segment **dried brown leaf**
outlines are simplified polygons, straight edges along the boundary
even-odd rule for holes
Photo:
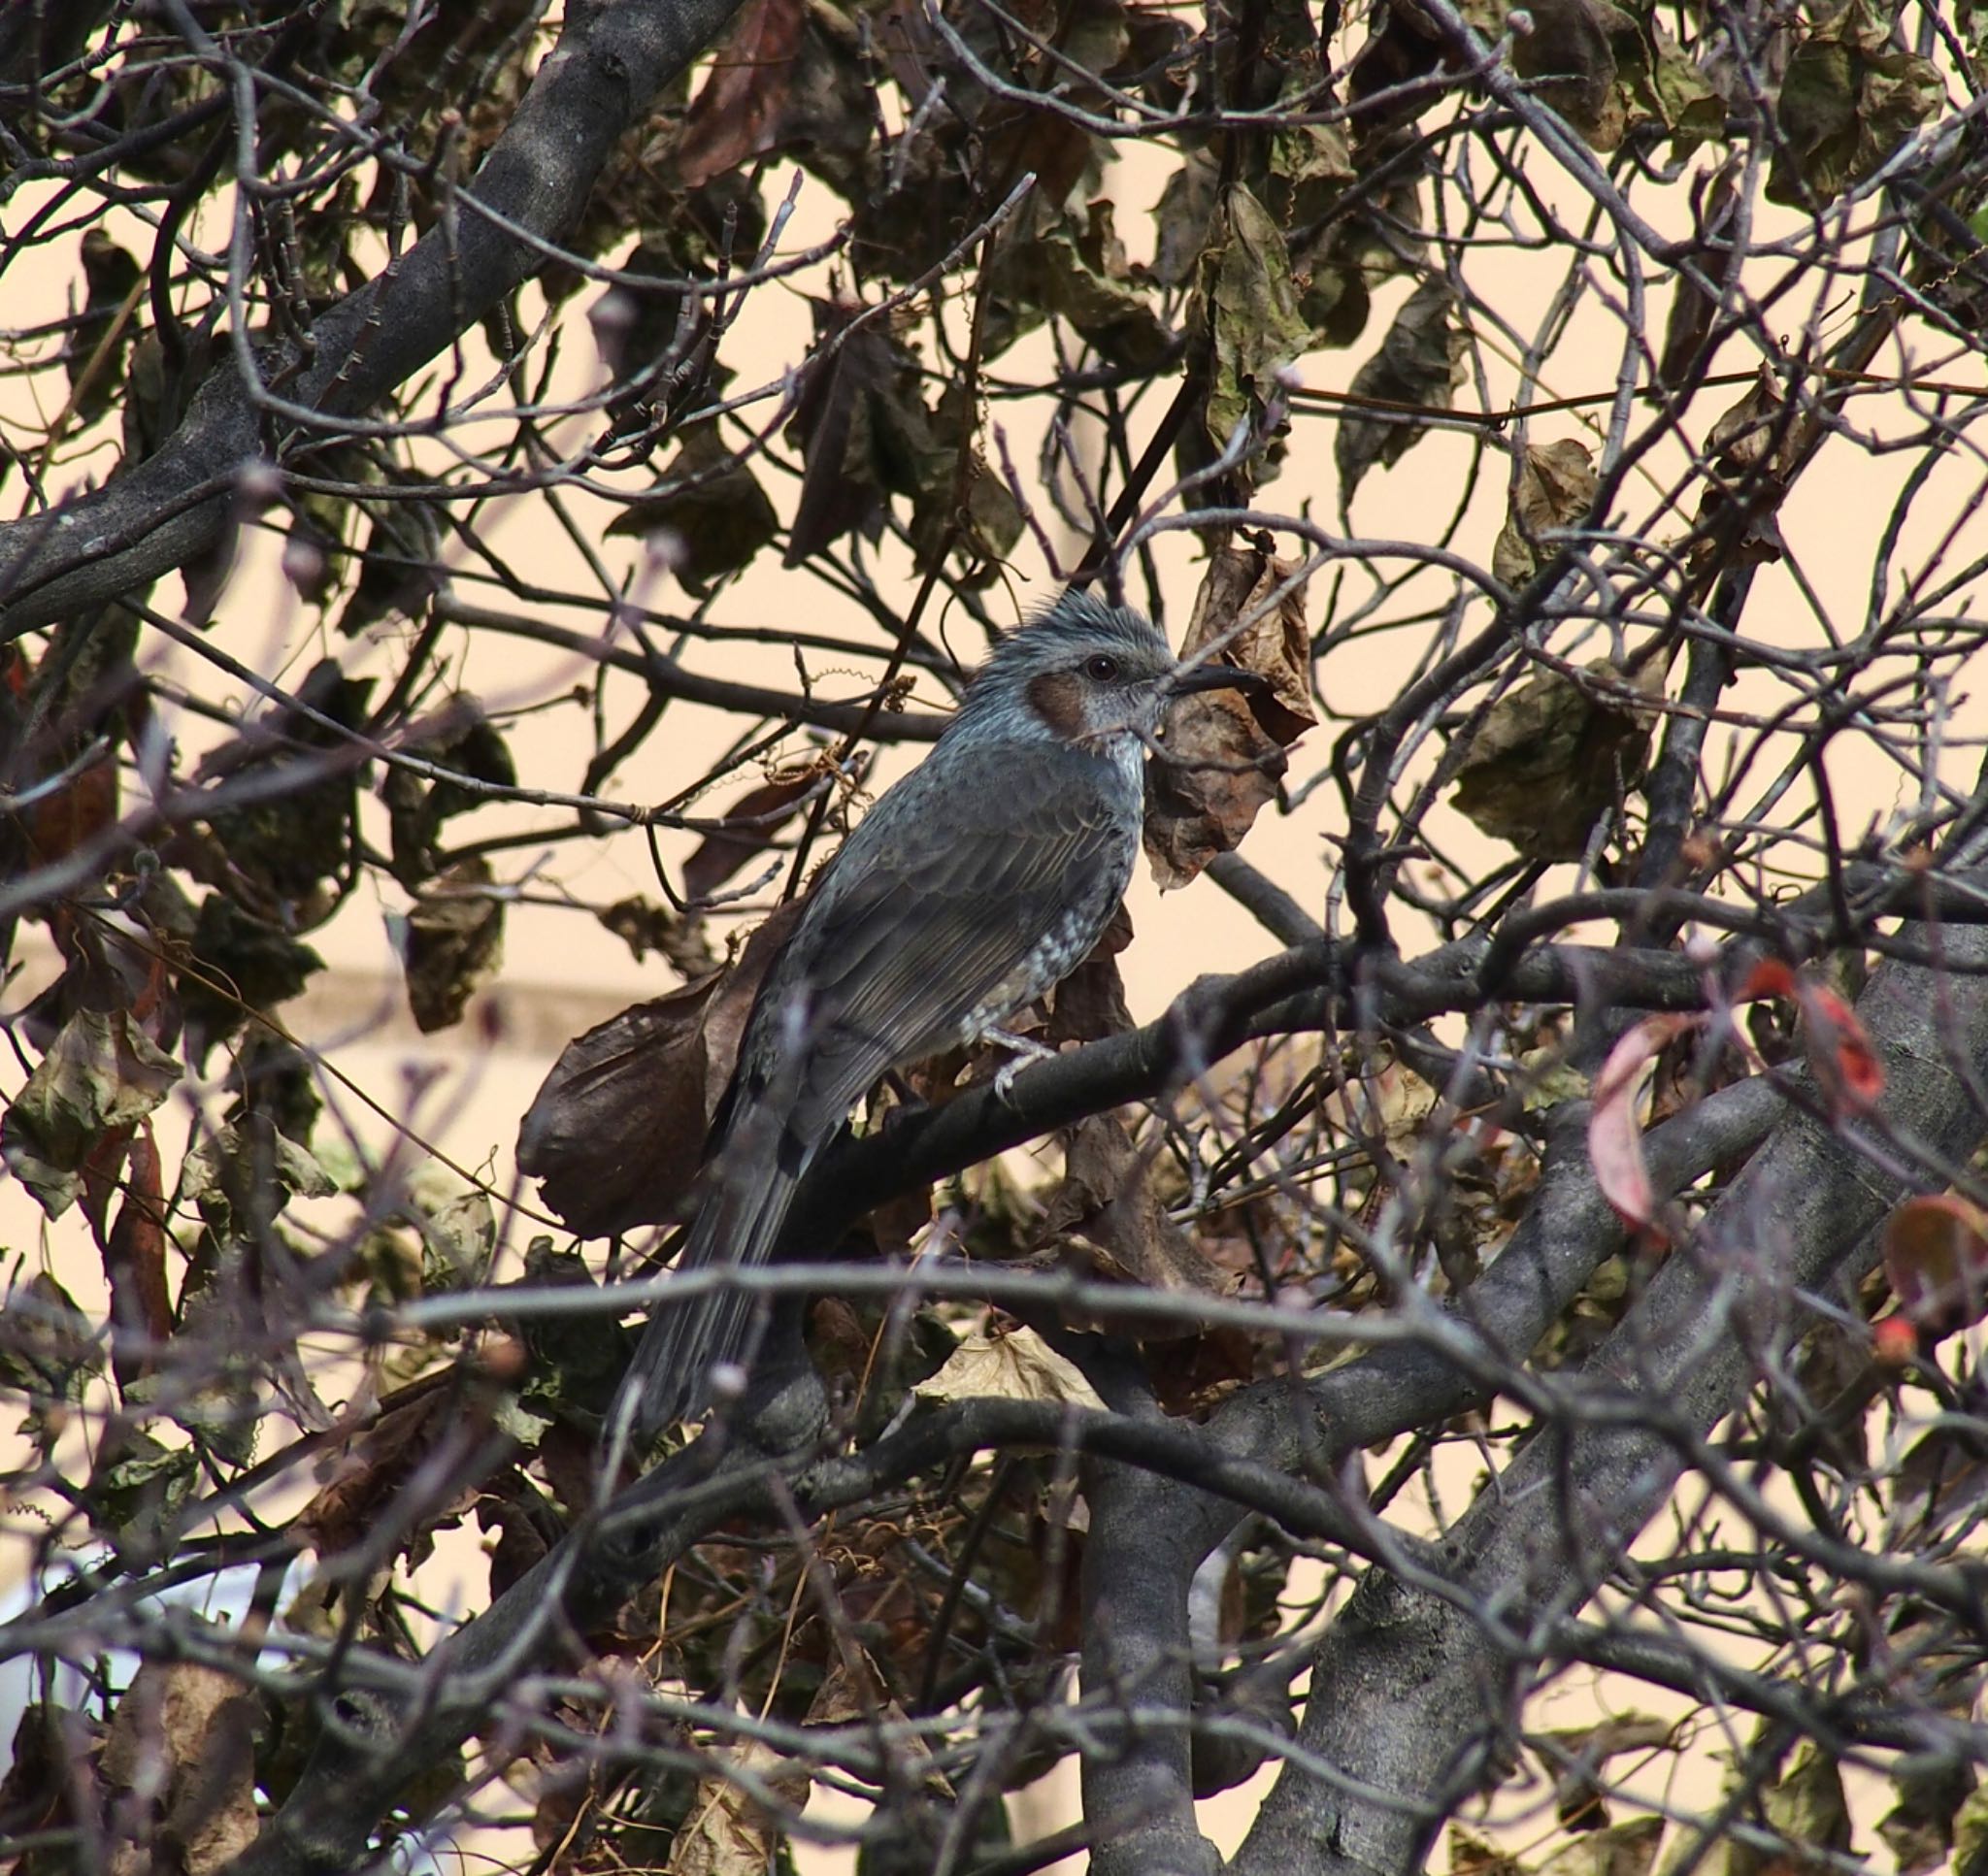
[[[694,189],[716,177],[777,148],[807,13],[806,0],[750,0],[712,64],[711,75],[687,111],[677,154],[677,168],[683,185]]]
[[[105,1134],[130,1127],[158,1107],[182,1076],[181,1063],[156,1045],[131,1011],[83,1009],[67,1020],[0,1123],[0,1161],[34,1196],[51,1219],[60,1215],[82,1192],[83,1168]]]
[[[1066,1135],[1066,1177],[1047,1204],[1042,1228],[1044,1238],[1076,1233],[1107,1255],[1099,1273],[1164,1292],[1226,1296],[1234,1289],[1233,1279],[1206,1256],[1189,1231],[1171,1218],[1154,1183],[1150,1157],[1140,1150],[1116,1113],[1087,1117]],[[1146,1322],[1140,1332],[1149,1340],[1195,1333],[1191,1325],[1157,1328]]]
[[[504,902],[486,890],[491,878],[488,862],[480,857],[452,864],[416,897],[408,914],[404,963],[411,1010],[419,1029],[427,1034],[458,1023],[475,992],[502,968]]]
[[[1510,586],[1523,586],[1558,550],[1545,542],[1546,535],[1572,527],[1586,515],[1596,496],[1598,482],[1591,452],[1581,443],[1566,438],[1548,444],[1527,446],[1508,515],[1494,544],[1491,569],[1498,579]]]
[[[416,1465],[450,1426],[458,1405],[447,1390],[434,1386],[383,1413],[376,1422],[348,1437],[318,1464],[318,1489],[294,1520],[293,1530],[323,1556],[330,1557],[354,1548],[368,1535]]]
[[[1163,891],[1186,884],[1217,854],[1237,847],[1286,768],[1282,751],[1317,720],[1310,697],[1309,643],[1302,584],[1271,604],[1271,597],[1292,573],[1291,566],[1259,547],[1222,547],[1211,556],[1181,648],[1183,658],[1220,642],[1220,662],[1258,673],[1268,687],[1250,698],[1234,691],[1206,692],[1185,699],[1169,714],[1165,759],[1150,766],[1143,845]]]
[[[181,1871],[185,1876],[212,1876],[245,1851],[257,1835],[254,1737],[260,1719],[259,1703],[249,1690],[231,1675],[195,1663],[152,1662],[142,1666],[117,1707],[103,1752],[101,1770],[106,1786],[117,1794],[147,1793],[149,1802],[116,1806],[116,1815],[141,1820],[142,1836],[114,1841],[106,1863],[111,1876],[151,1876],[158,1871]]]
[[[776,776],[746,791],[727,807],[720,818],[729,825],[709,831],[683,866],[682,881],[685,899],[703,900],[722,886],[743,867],[768,849],[783,824],[791,817],[792,806],[819,780],[820,770],[811,763],[793,773]]]
[[[1655,713],[1624,694],[1629,689],[1655,696],[1661,681],[1661,669],[1652,663],[1630,678],[1608,660],[1596,660],[1585,668],[1593,682],[1580,682],[1558,671],[1543,671],[1500,698],[1480,722],[1457,770],[1452,805],[1485,834],[1508,842],[1529,859],[1565,861],[1584,859],[1597,824],[1642,775]]]
[[[149,1119],[140,1123],[132,1140],[122,1203],[108,1234],[100,1242],[110,1297],[112,1321],[119,1334],[113,1351],[114,1371],[121,1387],[153,1369],[152,1348],[166,1341],[172,1327],[165,1267],[166,1221],[158,1155]],[[132,1346],[134,1336],[148,1346]]]
[[[1074,1364],[1051,1349],[1035,1331],[1023,1327],[998,1338],[976,1335],[966,1337],[939,1371],[914,1388],[919,1397],[944,1401],[983,1398],[1050,1402],[1086,1408],[1102,1408],[1103,1402]]]
[[[811,1784],[809,1772],[766,1746],[754,1742],[726,1757],[721,1770],[699,1783],[685,1820],[677,1832],[668,1864],[673,1876],[765,1876],[787,1833],[781,1819],[759,1801],[756,1790],[790,1812],[798,1812],[807,1801]]]
[[[1413,408],[1399,413],[1365,415],[1349,411],[1341,420],[1335,444],[1342,511],[1348,509],[1361,479],[1375,466],[1392,466],[1428,432],[1426,424],[1416,420],[1412,410],[1448,411],[1467,378],[1468,336],[1455,322],[1455,294],[1440,276],[1423,282],[1408,300],[1375,355],[1355,372],[1349,389],[1354,398]]]
[[[775,912],[753,935],[733,965],[664,997],[626,1009],[567,1045],[521,1122],[516,1158],[521,1171],[540,1181],[543,1201],[581,1236],[609,1235],[670,1218],[696,1179],[712,1116],[730,1078],[744,1028],[761,978],[801,909],[798,900]]]

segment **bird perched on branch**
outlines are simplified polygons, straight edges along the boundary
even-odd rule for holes
[[[1094,949],[1133,873],[1143,815],[1143,755],[1174,699],[1188,692],[1259,683],[1254,674],[1213,664],[1182,665],[1143,615],[1072,592],[995,647],[927,759],[881,797],[823,870],[762,983],[745,1031],[736,1071],[711,1130],[701,1201],[677,1267],[757,1267],[772,1256],[805,1174],[862,1095],[886,1071],[991,1035],[1063,978]],[[713,1368],[748,1360],[758,1331],[755,1299],[733,1289],[655,1307],[626,1381],[623,1404],[644,1433],[709,1406]]]

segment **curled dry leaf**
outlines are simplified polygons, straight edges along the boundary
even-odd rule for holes
[[[1541,1865],[1538,1876],[1647,1876],[1653,1865],[1666,1828],[1663,1817],[1644,1815],[1606,1828],[1577,1835]]]
[[[0,1159],[52,1218],[60,1216],[83,1191],[83,1170],[101,1138],[112,1131],[130,1127],[157,1108],[182,1076],[181,1064],[152,1041],[132,1012],[83,1009],[69,1017],[0,1123]]]
[[[1335,444],[1342,512],[1348,508],[1359,483],[1373,466],[1391,466],[1427,433],[1427,425],[1414,419],[1413,409],[1448,411],[1467,378],[1468,335],[1454,323],[1455,294],[1441,277],[1426,281],[1408,299],[1375,354],[1356,371],[1348,389],[1353,399],[1412,408],[1400,413],[1342,416]]]
[[[1640,1755],[1674,1750],[1674,1738],[1679,1729],[1676,1721],[1631,1711],[1610,1716],[1594,1726],[1529,1736],[1529,1740],[1554,1784],[1555,1809],[1562,1822],[1586,1830],[1608,1821],[1605,1794],[1610,1781],[1602,1775],[1610,1759],[1630,1752]]]
[[[1988,1312],[1988,1218],[1975,1203],[1957,1194],[1912,1196],[1900,1204],[1885,1223],[1882,1258],[1891,1287],[1907,1318],[1926,1330],[1943,1336],[1979,1320]]]
[[[1260,416],[1271,399],[1277,376],[1311,347],[1312,334],[1301,312],[1284,235],[1256,197],[1239,182],[1224,193],[1210,243],[1203,255],[1202,294],[1212,348],[1212,370],[1204,417],[1209,438],[1217,451],[1225,448],[1240,422]]]
[[[1540,446],[1527,445],[1509,512],[1494,545],[1491,567],[1495,576],[1508,586],[1523,586],[1556,552],[1546,538],[1552,533],[1570,528],[1585,516],[1596,496],[1598,483],[1591,451],[1576,440],[1565,439]]]
[[[1512,68],[1596,149],[1607,151],[1620,146],[1626,115],[1616,90],[1617,63],[1611,38],[1623,30],[1634,30],[1635,20],[1604,0],[1531,0],[1532,32],[1514,38],[1511,55]]]
[[[1780,560],[1785,550],[1775,516],[1788,488],[1811,425],[1790,409],[1771,365],[1763,365],[1751,388],[1716,420],[1706,438],[1704,453],[1714,466],[1700,503],[1701,561],[1715,555],[1728,565],[1737,556],[1753,565]]]
[[[172,1329],[165,1262],[166,1221],[159,1159],[149,1120],[141,1122],[133,1136],[122,1202],[110,1232],[99,1240],[110,1296],[112,1321],[118,1334],[113,1350],[114,1371],[121,1388],[153,1368],[153,1350],[167,1340]]]
[[[807,12],[806,0],[753,0],[741,15],[728,42],[713,59],[711,75],[685,114],[676,167],[684,186],[692,189],[778,147]]]
[[[1066,1137],[1066,1178],[1047,1205],[1043,1227],[1044,1237],[1075,1232],[1103,1253],[1099,1274],[1166,1292],[1227,1296],[1235,1287],[1234,1279],[1204,1254],[1193,1234],[1173,1220],[1153,1181],[1153,1167],[1115,1113],[1104,1113],[1082,1120]],[[1139,1332],[1147,1339],[1169,1339],[1197,1333],[1192,1324],[1160,1326],[1142,1321]]]
[[[404,961],[411,1011],[423,1034],[449,1027],[461,1019],[471,997],[502,968],[504,903],[488,890],[490,872],[487,861],[478,857],[452,865],[416,898],[407,916]]]
[[[1642,1131],[1635,1108],[1644,1070],[1674,1037],[1705,1025],[1706,1018],[1696,1014],[1655,1014],[1640,1020],[1615,1043],[1594,1084],[1594,1108],[1588,1126],[1588,1151],[1599,1188],[1613,1209],[1632,1228],[1664,1237],[1658,1222],[1658,1204],[1642,1151]]]
[[[669,1868],[674,1876],[760,1876],[779,1865],[780,1849],[788,1839],[787,1822],[807,1803],[812,1781],[808,1769],[756,1741],[724,1756],[720,1770],[700,1782],[671,1850]]]
[[[145,1876],[159,1870],[179,1870],[186,1876],[210,1876],[243,1853],[257,1835],[254,1738],[260,1716],[259,1701],[242,1682],[219,1670],[187,1662],[145,1663],[120,1701],[102,1754],[101,1774],[109,1791],[147,1801],[115,1806],[115,1815],[142,1821],[143,1837],[114,1840],[104,1866],[112,1876]]]
[[[769,849],[778,833],[824,775],[836,773],[839,755],[824,749],[812,760],[804,760],[769,773],[765,781],[743,794],[722,813],[723,827],[711,829],[684,864],[682,877],[684,898],[694,901],[705,899],[719,889],[745,866]],[[868,760],[859,756],[851,767],[850,781],[859,784]]]
[[[460,1405],[447,1389],[439,1386],[422,1389],[346,1439],[319,1466],[319,1488],[292,1523],[296,1534],[327,1559],[356,1547],[374,1529],[413,1472],[449,1427]]]
[[[1634,698],[1660,694],[1663,674],[1651,663],[1631,676],[1607,660],[1596,660],[1586,668],[1594,682],[1580,682],[1550,669],[1531,677],[1493,705],[1475,730],[1456,774],[1452,806],[1484,833],[1508,842],[1529,860],[1573,861],[1584,859],[1599,819],[1619,805],[1626,790],[1640,778],[1646,763],[1655,712]]]
[[[977,1334],[964,1338],[941,1368],[913,1390],[918,1396],[943,1402],[982,1398],[1049,1402],[1102,1410],[1104,1403],[1076,1366],[1050,1348],[1034,1330],[1022,1328],[996,1339]]]
[[[1216,855],[1237,847],[1286,767],[1282,751],[1317,721],[1310,696],[1310,660],[1302,583],[1272,601],[1294,569],[1260,546],[1219,548],[1210,559],[1180,651],[1185,658],[1219,642],[1219,662],[1258,673],[1269,688],[1252,699],[1228,689],[1190,696],[1170,712],[1164,760],[1149,765],[1147,809],[1143,832],[1145,851],[1162,891],[1189,882]]]
[[[744,568],[778,534],[779,518],[772,502],[749,469],[729,450],[713,421],[689,426],[657,492],[640,499],[607,525],[608,535],[663,538],[657,548],[685,591],[703,598],[716,580]]]
[[[540,1180],[543,1201],[580,1236],[608,1235],[671,1218],[699,1172],[710,1121],[729,1082],[745,1024],[760,980],[800,910],[799,900],[779,908],[758,928],[732,965],[678,991],[623,1011],[567,1045],[521,1122],[516,1159],[523,1173]]]

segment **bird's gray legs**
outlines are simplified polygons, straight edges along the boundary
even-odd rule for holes
[[[995,1096],[1005,1103],[1009,1103],[1014,1078],[1021,1069],[1035,1062],[1055,1059],[1057,1052],[1031,1039],[998,1028],[987,1028],[981,1032],[981,1039],[993,1043],[1009,1052],[1009,1060],[998,1070],[993,1081]]]

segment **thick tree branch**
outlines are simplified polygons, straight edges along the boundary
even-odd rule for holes
[[[1282,1777],[1238,1859],[1239,1871],[1397,1872],[1419,1862],[1435,1816],[1487,1775],[1508,1716],[1511,1683],[1530,1665],[1524,1635],[1580,1607],[1672,1489],[1691,1445],[1731,1410],[1770,1352],[1800,1328],[1795,1293],[1830,1282],[1907,1185],[1893,1158],[1851,1128],[1793,1114],[1711,1211],[1689,1252],[1675,1254],[1580,1376],[1531,1446],[1480,1497],[1448,1540],[1459,1565],[1448,1585],[1372,1573],[1320,1652],[1301,1736],[1312,1752],[1402,1802],[1375,1802],[1305,1778]],[[1971,1085],[1988,1051],[1988,988],[1977,975],[1888,962],[1874,974],[1858,1009],[1887,1067],[1882,1122],[1941,1159],[1963,1162],[1983,1136],[1984,1119]],[[1988,963],[1988,932],[1955,927],[1938,936],[1958,967]]]
[[[363,411],[441,353],[544,265],[551,244],[576,222],[617,141],[724,26],[739,0],[572,0],[559,37],[508,127],[455,205],[394,268],[339,303],[315,322],[314,357],[282,384],[282,403],[341,415]],[[230,351],[202,385],[184,421],[156,454],[64,507],[0,528],[0,641],[118,597],[180,567],[216,540],[227,518],[241,470],[270,451],[269,404],[263,387],[246,382]],[[267,383],[297,362],[283,351],[266,351],[257,362]]]

